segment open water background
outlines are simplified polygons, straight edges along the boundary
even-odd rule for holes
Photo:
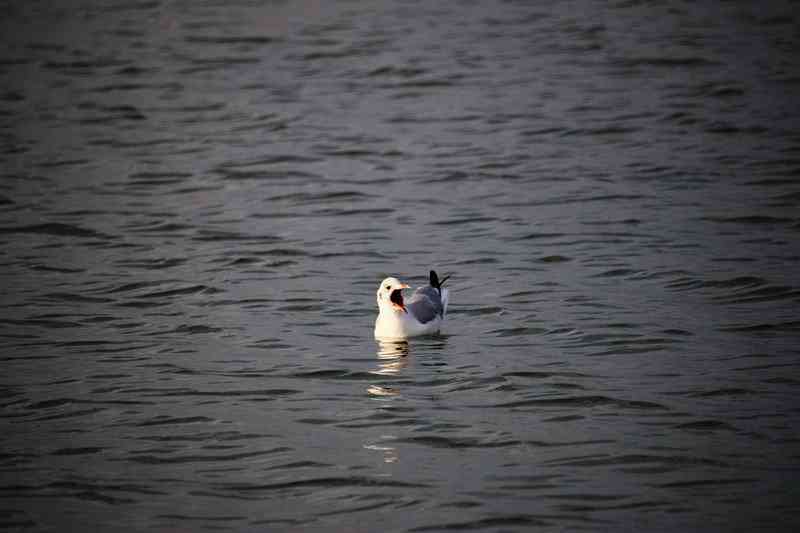
[[[294,2],[139,1],[1,2],[0,39],[0,529],[41,531],[576,531],[796,531],[800,520],[800,314],[800,97],[800,12],[796,3],[619,2]],[[382,347],[372,339],[377,283],[388,274],[421,285],[430,267],[452,275],[450,316],[442,336]]]

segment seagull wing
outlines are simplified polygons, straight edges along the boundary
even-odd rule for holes
[[[409,313],[420,323],[425,324],[433,320],[438,316],[443,318],[444,309],[440,291],[433,287],[430,286],[418,288],[407,302],[406,307]]]

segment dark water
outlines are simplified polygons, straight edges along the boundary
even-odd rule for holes
[[[0,163],[0,360],[0,527],[9,530],[66,531],[529,531],[720,531],[793,530],[800,521],[800,312],[800,97],[798,4],[634,2],[200,2],[4,2],[0,27]],[[421,284],[430,266],[451,275],[451,314],[442,336],[380,347],[372,338],[377,283],[388,274]]]

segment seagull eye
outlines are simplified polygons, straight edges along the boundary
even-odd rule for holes
[[[391,289],[391,285],[387,285],[385,286],[386,290],[390,290]]]

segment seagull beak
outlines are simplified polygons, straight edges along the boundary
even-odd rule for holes
[[[407,312],[404,303],[401,291],[404,288],[408,288],[408,285],[402,284],[391,291],[389,298],[392,304],[392,307],[403,312]]]
[[[406,289],[411,288],[410,286],[404,283],[402,284],[401,284],[399,288],[402,289]]]

